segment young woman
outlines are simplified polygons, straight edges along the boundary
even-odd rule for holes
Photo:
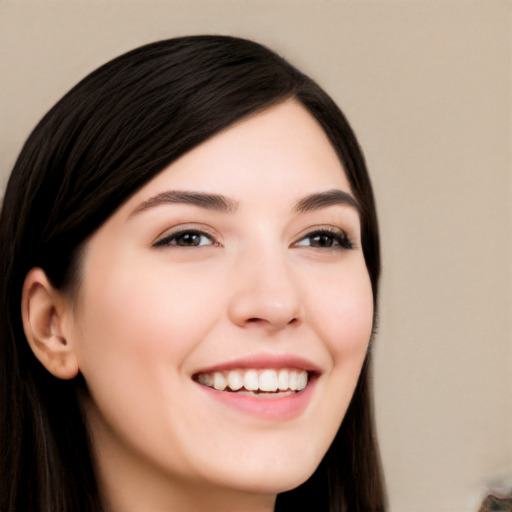
[[[120,56],[86,77],[52,108],[31,134],[17,161],[6,190],[0,222],[1,269],[0,304],[1,444],[0,511],[281,511],[296,510],[368,512],[384,510],[384,494],[374,433],[369,388],[369,346],[375,323],[379,261],[377,221],[370,183],[359,146],[341,111],[315,83],[272,52],[256,43],[231,37],[194,36],[153,43]]]

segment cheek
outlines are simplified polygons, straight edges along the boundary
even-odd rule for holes
[[[117,253],[110,258],[116,265],[95,265],[96,272],[91,271],[82,291],[82,302],[77,312],[77,344],[80,369],[88,385],[91,395],[106,415],[113,414],[119,419],[132,417],[136,406],[143,409],[136,414],[150,417],[159,404],[165,403],[172,407],[177,399],[169,390],[177,387],[182,379],[186,362],[189,356],[211,331],[218,317],[219,300],[214,297],[222,285],[219,273],[209,272],[209,282],[204,272],[175,272],[168,263],[133,266],[127,258]],[[138,424],[138,419],[134,418],[133,424]],[[119,422],[112,416],[111,421]],[[91,258],[91,267],[95,261]]]
[[[331,354],[333,365],[338,363],[350,362],[352,356],[362,361],[364,357],[372,331],[373,319],[373,295],[370,280],[364,264],[358,263],[336,277],[336,275],[331,276],[328,286],[323,286],[315,297],[313,312],[311,316],[316,328]]]
[[[190,282],[186,273],[171,272],[167,264],[161,269],[153,267],[149,270],[145,268],[135,269],[123,264],[122,258],[116,258],[117,263],[116,268],[103,268],[101,273],[96,273],[94,281],[90,280],[83,292],[85,299],[78,323],[82,327],[80,333],[84,339],[83,343],[84,355],[90,350],[99,349],[104,355],[111,351],[118,355],[131,353],[135,358],[149,358],[165,351],[176,362],[186,355],[201,338],[211,325],[206,317],[214,303],[197,282]],[[202,321],[198,323],[198,311],[202,311]]]
[[[84,284],[81,303],[77,311],[75,335],[80,368],[88,387],[95,408],[89,410],[89,419],[95,421],[96,431],[102,431],[98,425],[107,424],[125,440],[143,450],[153,447],[157,453],[156,439],[165,439],[164,425],[173,425],[175,414],[169,414],[183,406],[174,390],[179,389],[183,374],[183,366],[188,356],[201,341],[213,322],[206,314],[210,311],[202,301],[211,300],[198,292],[197,286],[159,269],[127,269],[119,257],[115,268],[103,268]],[[203,311],[205,315],[198,322],[198,311]]]
[[[340,276],[338,280],[332,278],[330,287],[325,287],[323,302],[317,301],[318,306],[314,314],[316,328],[330,356],[330,368],[326,376],[326,384],[330,400],[324,401],[322,408],[326,418],[330,418],[325,422],[331,425],[333,437],[338,428],[344,416],[354,392],[367,351],[373,324],[373,295],[368,274],[365,267],[361,265],[356,265],[353,271]]]

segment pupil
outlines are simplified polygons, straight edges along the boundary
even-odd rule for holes
[[[181,241],[182,245],[193,246],[198,246],[200,242],[200,237],[198,234],[194,233],[186,233],[181,236]]]
[[[320,247],[331,247],[333,243],[333,240],[331,236],[327,235],[316,235],[313,239],[313,246]]]

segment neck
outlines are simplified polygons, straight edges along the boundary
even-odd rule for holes
[[[100,486],[105,512],[139,512],[143,510],[148,510],[162,512],[196,512],[200,510],[208,510],[208,512],[224,512],[228,510],[242,510],[246,512],[273,512],[275,503],[275,496],[265,496],[225,490],[202,485],[191,488],[184,485],[160,485],[153,479],[150,483],[138,480],[135,486],[133,481],[122,482],[119,478],[115,482],[102,480]]]

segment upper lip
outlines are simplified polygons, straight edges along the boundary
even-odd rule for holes
[[[217,371],[227,371],[237,369],[279,369],[286,368],[304,370],[310,373],[321,374],[321,368],[308,359],[294,355],[278,354],[257,354],[231,360],[205,367],[200,369],[194,373],[195,375],[203,373],[211,373]]]

